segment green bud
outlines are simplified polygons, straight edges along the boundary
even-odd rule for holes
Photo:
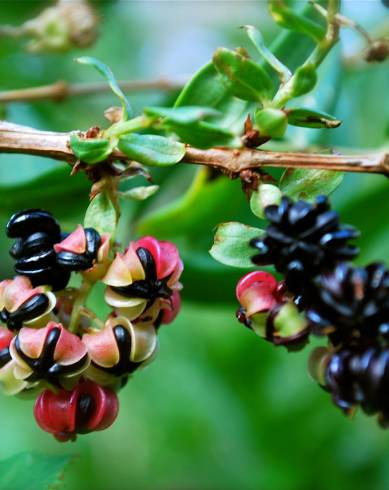
[[[268,109],[257,110],[255,114],[255,122],[261,136],[268,136],[272,138],[281,138],[284,134],[287,128],[288,122],[287,116],[283,110],[271,108],[266,108]]]
[[[270,205],[278,205],[280,202],[282,197],[282,193],[280,189],[276,186],[271,184],[260,184],[258,191],[252,193],[250,200],[250,206],[251,210],[256,216],[260,218],[264,218],[264,208]]]

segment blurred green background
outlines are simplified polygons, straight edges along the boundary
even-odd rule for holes
[[[141,231],[155,232],[159,238],[173,238],[179,243],[186,265],[183,309],[175,323],[162,329],[160,337],[160,353],[156,361],[134,377],[120,394],[121,410],[117,421],[111,429],[79,438],[75,444],[62,445],[38,429],[32,416],[33,402],[2,397],[0,405],[0,460],[22,451],[79,455],[66,471],[64,489],[79,490],[91,488],[98,490],[134,489],[157,490],[314,489],[385,489],[389,487],[389,433],[379,429],[374,420],[358,415],[353,421],[347,420],[307,375],[306,362],[311,348],[294,355],[262,341],[235,320],[234,285],[243,272],[218,265],[207,256],[215,226],[226,219],[255,224],[238,184],[220,177],[193,202],[179,208],[165,226],[143,218],[178,197],[187,188],[197,169],[178,168],[153,173],[162,190],[145,205],[126,203],[120,232],[123,239],[135,236],[139,222]],[[187,76],[209,60],[216,46],[235,47],[244,41],[239,25],[251,23],[260,27],[269,42],[280,31],[269,18],[264,1],[139,1],[95,2],[101,21],[99,42],[91,49],[59,55],[27,55],[20,41],[0,39],[0,90],[47,84],[60,79],[68,81],[96,81],[99,76],[91,69],[75,64],[72,59],[81,54],[94,55],[110,65],[118,79],[131,79]],[[341,44],[320,69],[321,83],[308,100],[345,121],[339,129],[328,131],[297,129],[289,132],[289,149],[317,145],[376,150],[389,144],[388,64],[374,65],[349,62],[364,46],[353,32],[344,32]],[[66,229],[81,221],[87,202],[88,185],[82,176],[67,179],[67,166],[33,157],[0,155],[0,226],[14,210],[37,206],[53,211]],[[332,199],[345,221],[362,230],[360,262],[388,259],[389,237],[389,183],[383,176],[348,175]],[[19,103],[0,108],[3,117],[13,122],[44,129],[59,130],[84,129],[103,122],[103,110],[117,102],[110,94],[56,102]],[[388,12],[379,1],[348,1],[343,11],[373,33],[388,24]],[[34,15],[49,2],[1,0],[0,23],[18,24]],[[146,105],[172,103],[176,94],[147,93],[130,97],[138,112]],[[13,273],[7,254],[8,242],[1,236],[2,255],[0,269],[2,279]],[[98,293],[91,301],[99,309]],[[290,57],[298,45],[289,46]]]

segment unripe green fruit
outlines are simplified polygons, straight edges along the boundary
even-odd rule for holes
[[[284,134],[287,128],[288,122],[285,112],[279,109],[268,108],[266,109],[258,110],[255,114],[255,122],[261,136],[268,136],[272,138],[281,138]]]

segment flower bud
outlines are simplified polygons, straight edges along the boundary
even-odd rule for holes
[[[15,364],[14,374],[17,379],[25,380],[32,384],[43,380],[55,386],[66,387],[71,386],[88,366],[90,362],[86,347],[80,338],[66,330],[61,324],[50,322],[45,328],[35,329],[24,327],[12,341],[10,347],[10,352]]]
[[[152,324],[138,326],[131,323],[126,317],[117,317],[115,318],[109,318],[103,330],[93,331],[83,336],[83,341],[87,348],[91,361],[91,365],[86,374],[86,376],[102,385],[111,384],[115,382],[119,378],[132,373],[142,365],[151,361],[158,349],[158,341],[156,331]]]
[[[104,430],[112,425],[116,418],[118,413],[119,405],[118,399],[114,391],[108,388],[104,388],[92,382],[88,381],[79,383],[72,391],[61,390],[56,393],[49,390],[43,391],[36,401],[34,411],[35,418],[39,426],[45,431],[53,434],[55,438],[61,442],[71,440],[75,440],[77,434],[85,434],[94,431]]]
[[[131,242],[125,254],[117,254],[103,281],[108,286],[105,296],[106,302],[112,307],[131,320],[138,319],[142,314],[156,320],[163,309],[170,311],[169,318],[173,319],[179,305],[179,298],[173,293],[179,291],[182,287],[179,281],[183,268],[182,262],[179,256],[178,251],[174,244],[164,241],[159,241],[152,237],[145,237],[135,242]],[[166,321],[168,316],[163,317]]]
[[[26,325],[37,327],[46,325],[52,311],[56,304],[56,299],[54,295],[44,287],[39,287],[33,288],[29,279],[24,276],[18,276],[11,280],[5,280],[0,283],[0,319],[12,330],[17,330]]]
[[[286,131],[288,124],[288,119],[286,114],[283,110],[272,108],[267,108],[256,111],[255,116],[255,122],[261,136],[268,136],[272,138],[281,138]]]
[[[68,0],[59,0],[55,6],[47,8],[40,13],[37,17],[26,22],[19,28],[20,33],[29,36],[30,40],[27,45],[27,49],[32,53],[53,52],[64,52],[78,47],[83,48],[90,46],[95,42],[97,35],[98,19],[92,7],[84,0],[79,0],[75,3]]]

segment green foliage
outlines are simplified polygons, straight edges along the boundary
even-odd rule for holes
[[[59,490],[63,484],[63,471],[70,461],[72,457],[64,455],[62,456],[57,456],[34,453],[24,452],[10,457],[5,460],[0,461],[0,471],[1,475],[0,482],[0,490],[20,490],[24,489],[33,490],[47,490],[54,487]]]
[[[133,199],[138,201],[142,201],[147,199],[153,195],[158,191],[159,187],[160,186],[153,185],[149,186],[142,186],[136,187],[120,193],[120,197],[124,198]]]
[[[156,135],[146,135],[133,133],[121,137],[118,144],[118,148],[130,158],[142,164],[149,166],[157,166],[164,167],[173,165],[179,162],[185,156],[185,148],[184,144],[174,141],[162,136]]]
[[[121,103],[123,114],[123,119],[126,120],[131,117],[133,112],[130,104],[117,82],[113,73],[111,69],[105,64],[96,58],[88,56],[84,56],[76,59],[77,62],[81,64],[91,65],[102,74],[109,85],[112,91],[119,99]]]
[[[258,52],[263,58],[270,67],[278,74],[281,81],[284,82],[288,81],[292,75],[288,67],[287,67],[268,49],[260,32],[260,31],[253,26],[249,25],[243,27],[247,35],[254,46]]]
[[[109,234],[113,240],[116,230],[116,225],[117,217],[115,208],[107,192],[101,192],[94,197],[90,203],[85,215],[84,226],[87,227],[91,227],[97,230],[101,234]]]
[[[204,107],[218,108],[217,107],[225,97],[230,95],[230,92],[223,80],[216,70],[212,62],[209,62],[196,73],[186,85],[176,100],[175,107],[190,106],[200,105]]]
[[[212,107],[188,106],[182,106],[180,107],[171,108],[165,107],[157,107],[145,108],[144,113],[149,116],[154,116],[164,118],[166,123],[181,125],[190,125],[210,116],[217,116],[221,113]]]
[[[75,134],[73,134],[70,139],[70,145],[73,152],[79,160],[88,164],[95,164],[104,160],[109,156],[113,149],[111,142],[107,139],[103,138],[89,138],[87,139],[81,138]]]
[[[343,173],[326,170],[319,170],[311,169],[307,170],[303,169],[290,169],[285,171],[280,180],[280,188],[283,193],[294,199],[303,199],[308,201],[312,201],[319,195],[330,195],[340,185],[343,179]]]
[[[297,69],[292,80],[290,91],[290,97],[298,97],[303,95],[311,91],[315,87],[317,80],[316,67],[312,64],[307,64],[297,68]]]
[[[264,208],[270,205],[277,205],[280,203],[282,196],[282,192],[277,186],[269,184],[260,184],[258,191],[253,192],[250,199],[250,207],[253,214],[260,218],[264,219]]]
[[[222,263],[230,266],[244,268],[252,268],[253,264],[250,259],[254,254],[254,250],[249,244],[250,240],[260,236],[263,232],[263,230],[234,222],[224,223],[219,225],[215,234],[214,243],[210,251],[212,257]]]
[[[219,48],[215,53],[213,57],[213,62],[216,68],[223,78],[233,95],[244,100],[263,103],[271,97],[273,86],[271,79],[267,73],[260,65],[249,59],[245,53],[237,51],[232,51],[225,48]]]
[[[270,0],[268,4],[269,6],[269,11],[273,18],[280,26],[297,32],[309,36],[317,42],[323,38],[326,30],[319,24],[310,19],[302,13],[296,10],[296,8],[289,7],[286,0]]]
[[[325,112],[321,111],[314,110],[301,108],[292,108],[287,110],[288,118],[288,123],[292,125],[297,126],[313,128],[335,128],[340,127],[341,121],[337,119],[333,116]]]

